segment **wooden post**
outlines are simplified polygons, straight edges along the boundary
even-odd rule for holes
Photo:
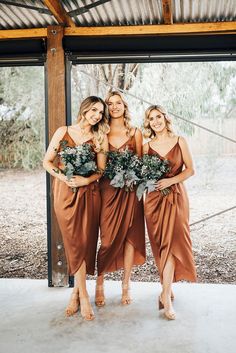
[[[65,67],[64,52],[62,42],[64,32],[64,28],[60,26],[49,26],[47,30],[47,60],[46,64],[47,76],[47,98],[48,124],[47,129],[49,142],[58,127],[66,125],[66,108],[65,85]],[[54,211],[53,205],[52,184],[52,178],[51,176],[47,192],[51,194],[47,199],[48,203],[48,255],[49,277],[49,286],[64,286],[68,284],[67,266],[63,243],[61,234]]]

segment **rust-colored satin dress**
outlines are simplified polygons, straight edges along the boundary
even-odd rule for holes
[[[79,187],[76,193],[63,182],[56,178],[55,177],[53,186],[54,202],[54,207],[59,226],[62,234],[68,266],[68,271],[70,275],[74,275],[78,271],[84,259],[86,266],[86,270],[87,274],[94,274],[95,268],[97,243],[98,239],[100,209],[101,201],[98,181],[93,182],[87,186]],[[67,131],[62,140],[66,140],[69,147],[72,147],[76,145],[70,136]],[[59,160],[58,167],[63,170],[63,165]],[[86,142],[89,143],[93,146],[92,139]]]
[[[147,194],[144,207],[145,211],[145,215],[148,233],[153,253],[159,271],[161,283],[163,279],[163,271],[169,254],[174,255],[175,263],[174,282],[184,280],[194,282],[196,281],[196,273],[192,250],[192,245],[190,237],[189,222],[189,202],[185,187],[182,182],[171,186],[171,193],[164,197],[159,190]],[[163,157],[149,146],[148,154],[152,155],[156,155],[160,158],[166,158],[170,161],[171,170],[167,177],[172,177],[179,174],[182,170],[184,164],[178,138],[177,142],[171,150]]]
[[[135,248],[134,260],[134,265],[142,265],[145,261],[145,234],[144,221],[143,200],[138,201],[135,191],[131,192],[127,192],[122,188],[116,188],[110,185],[110,180],[103,178],[100,181],[101,197],[102,201],[101,212],[100,230],[101,244],[98,254],[98,275],[115,271],[124,267],[124,246],[127,240]],[[135,153],[136,151],[135,137],[133,135],[129,140],[118,149],[117,149],[109,143],[109,151],[121,151],[127,148]]]

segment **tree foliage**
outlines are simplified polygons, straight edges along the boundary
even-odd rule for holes
[[[148,105],[143,99],[153,104],[160,104],[166,107],[169,112],[173,114],[174,123],[176,127],[187,134],[194,134],[194,127],[175,116],[179,116],[192,121],[197,121],[204,118],[210,124],[214,125],[216,121],[234,117],[236,110],[236,62],[203,62],[199,63],[174,63],[116,64],[86,65],[72,66],[72,115],[75,122],[81,101],[89,95],[97,95],[104,98],[109,90],[117,88],[123,89],[132,94],[126,96],[132,114],[133,124],[142,127],[144,112]],[[40,165],[44,151],[45,110],[44,105],[44,75],[42,67],[17,67],[13,68],[0,68],[0,136],[1,140],[0,155],[0,160],[2,167],[13,167],[34,168]]]
[[[43,68],[25,67],[15,67],[1,69],[0,84],[0,137],[1,141],[0,150],[0,162],[2,167],[17,167],[27,169],[37,168],[41,163],[42,158],[44,151],[44,119],[45,115],[44,102]]]

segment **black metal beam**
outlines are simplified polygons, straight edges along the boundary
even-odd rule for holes
[[[203,62],[226,61],[236,61],[236,52],[227,54],[222,53],[214,53],[214,55],[211,53],[197,54],[190,53],[180,54],[172,53],[168,53],[161,55],[152,54],[148,55],[142,55],[141,53],[136,55],[125,55],[120,54],[119,56],[115,54],[113,56],[105,54],[107,53],[97,55],[85,56],[79,54],[75,55],[75,54],[70,57],[72,64],[102,64],[133,63],[146,63],[177,62]]]
[[[67,125],[71,125],[72,123],[71,102],[71,72],[72,64],[70,60],[69,55],[67,52],[65,55],[65,74],[66,92],[66,123]]]
[[[47,9],[39,7],[28,5],[24,3],[19,3],[15,1],[1,0],[0,0],[0,4],[9,5],[13,6],[20,7],[37,11],[40,13],[50,15],[52,16],[52,13]]]
[[[51,251],[52,253],[51,246],[51,205],[50,200],[51,190],[50,181],[50,177],[49,173],[46,173],[46,196],[47,218],[47,250],[48,278],[48,287],[53,287],[52,280],[52,264]],[[48,128],[48,93],[47,66],[45,62],[44,69],[44,81],[45,103],[45,149],[47,149],[49,142],[48,135],[49,137]]]
[[[208,52],[228,52],[236,50],[236,34],[231,34],[227,35],[202,35],[196,36],[192,35],[184,36],[143,36],[139,37],[129,36],[118,36],[114,38],[109,36],[105,37],[89,36],[65,36],[63,42],[65,51],[82,53],[84,54],[88,53],[91,55],[101,52],[108,53],[115,53],[119,54],[124,53],[134,54],[139,53],[143,53],[147,54],[152,53],[178,52],[182,53],[187,52],[191,52],[195,53],[203,51]]]
[[[65,53],[65,75],[66,95],[66,124],[67,126],[72,124],[72,120],[71,103],[71,75],[72,63],[69,58],[68,53]],[[69,281],[69,287],[74,287],[74,276],[69,276],[68,283]]]
[[[35,56],[29,55],[27,56],[21,56],[17,57],[17,56],[12,57],[4,56],[6,57],[1,56],[0,59],[0,67],[4,67],[23,66],[43,66],[45,61],[45,58],[41,56]]]
[[[72,17],[76,17],[78,15],[83,14],[87,12],[91,9],[103,4],[107,2],[109,2],[112,0],[99,0],[91,4],[83,6],[84,7],[80,7],[77,9],[73,10],[69,12],[68,11],[68,15]]]

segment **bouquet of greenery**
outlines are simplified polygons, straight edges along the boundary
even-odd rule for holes
[[[137,185],[140,179],[140,173],[142,166],[140,158],[135,154],[131,151],[127,149],[123,151],[112,151],[108,152],[108,161],[104,172],[104,176],[110,180],[111,180],[110,184],[114,187],[120,188],[124,187],[126,191],[133,191],[136,184]]]
[[[145,154],[141,159],[141,167],[139,184],[137,189],[136,194],[140,201],[146,189],[148,193],[154,191],[156,186],[155,187],[156,182],[164,177],[170,170],[170,168],[168,160],[164,160],[155,155],[151,155]],[[161,191],[163,195],[167,195],[170,191],[170,190],[171,189],[167,188],[163,190],[161,190]]]
[[[63,172],[70,181],[72,176],[77,175],[87,177],[96,172],[99,172],[95,160],[95,154],[92,149],[91,145],[87,143],[73,147],[68,146],[66,140],[63,140],[60,142],[61,150],[58,154],[61,159],[64,166]],[[77,188],[72,188],[73,192],[75,192]]]

